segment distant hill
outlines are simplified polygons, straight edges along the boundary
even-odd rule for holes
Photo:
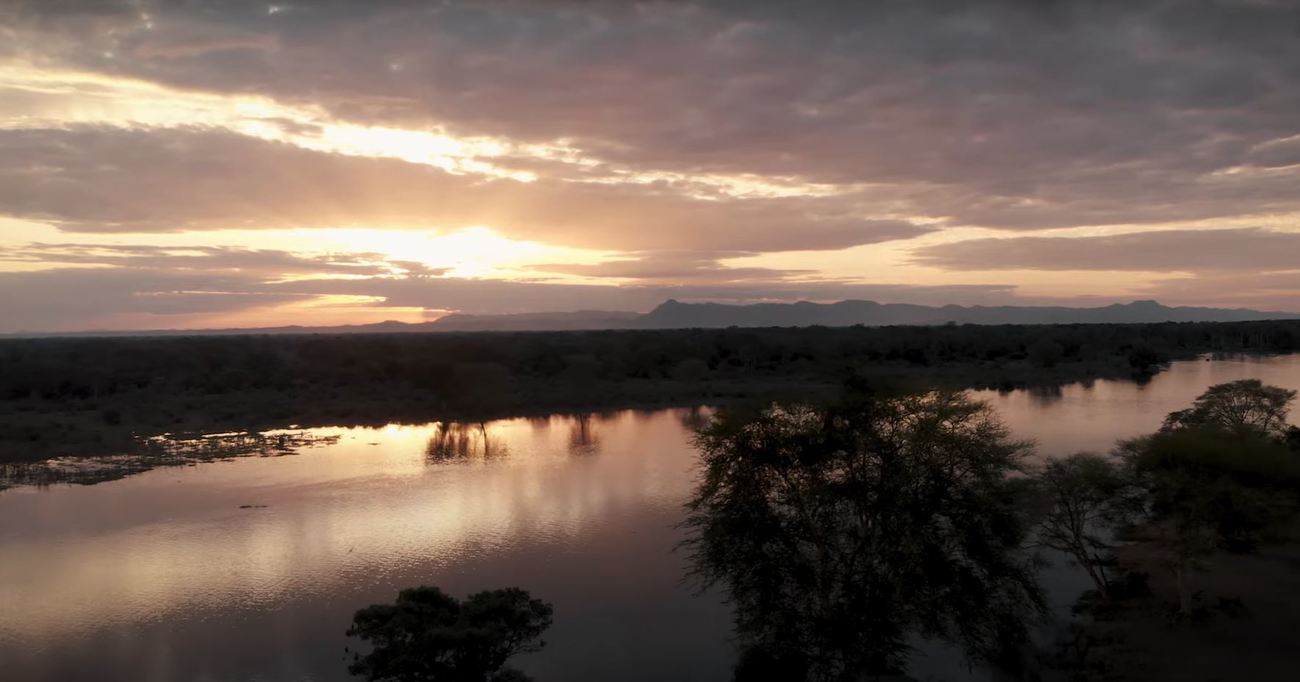
[[[1270,319],[1296,319],[1300,315],[1239,309],[1226,309],[1195,307],[1168,307],[1151,300],[1089,308],[1030,306],[966,306],[950,305],[938,307],[909,304],[885,304],[862,300],[850,300],[827,304],[810,303],[733,305],[710,303],[685,303],[669,300],[637,320],[639,328],[699,328],[738,327],[844,326],[860,324],[869,326],[959,324],[1030,324],[1248,321]]]
[[[910,304],[883,304],[862,299],[823,304],[808,302],[738,305],[711,303],[684,303],[670,299],[646,314],[623,311],[581,311],[486,315],[452,314],[430,322],[416,323],[389,321],[370,324],[318,327],[291,326],[245,329],[110,331],[35,334],[21,333],[7,336],[174,336],[256,334],[320,334],[588,330],[611,329],[668,329],[745,327],[864,326],[967,324],[1040,324],[1190,322],[1227,322],[1281,319],[1300,319],[1300,314],[1201,307],[1170,307],[1151,300],[1089,308],[1038,306],[929,306]]]
[[[453,314],[419,326],[429,331],[506,331],[611,329],[634,328],[643,316],[639,313],[622,311],[577,311],[565,312],[483,315]]]

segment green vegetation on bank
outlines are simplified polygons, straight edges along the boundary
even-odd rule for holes
[[[1261,322],[1088,325],[792,328],[514,333],[13,339],[0,341],[0,462],[128,451],[140,437],[171,432],[482,418],[531,413],[693,403],[728,403],[739,399],[829,395],[852,372],[917,388],[1015,387],[1152,374],[1167,361],[1211,353],[1300,351],[1300,321]]]

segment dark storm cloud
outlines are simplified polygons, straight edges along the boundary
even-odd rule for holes
[[[124,232],[363,225],[447,230],[483,224],[512,237],[606,249],[739,249],[757,251],[839,248],[918,236],[930,230],[909,222],[865,217],[871,206],[860,197],[801,197],[718,200],[695,199],[652,185],[617,185],[542,179],[531,183],[453,174],[432,167],[395,160],[329,154],[216,130],[81,128],[0,131],[0,213],[52,222],[68,232]]]
[[[1300,259],[1300,233],[1244,228],[1239,229],[1165,230],[1092,237],[1026,237],[965,240],[914,249],[913,254],[917,263],[956,270],[991,270],[1014,269],[1045,270],[1120,270],[1162,272],[1188,271],[1205,272],[1240,270],[1250,272],[1292,269]]]
[[[873,198],[902,204],[916,214],[951,217],[954,222],[1013,228],[1144,222],[1299,209],[1294,187],[1300,175],[1261,180],[1215,175],[1216,171],[1262,163],[1259,147],[1300,133],[1300,3],[1171,1],[1146,3],[676,2],[283,3],[272,13],[266,3],[143,3],[120,15],[117,31],[89,31],[72,3],[31,3],[11,21],[22,30],[20,47],[88,68],[133,75],[185,87],[268,94],[284,100],[320,103],[350,120],[412,124],[444,123],[455,130],[539,141],[566,139],[609,164],[688,173],[758,173],[836,183],[883,183],[900,189]],[[144,28],[138,10],[148,10],[153,28]],[[98,11],[92,25],[110,20]]]

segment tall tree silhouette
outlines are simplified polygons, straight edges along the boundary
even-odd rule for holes
[[[734,606],[737,634],[746,649],[736,670],[737,679],[854,680],[904,671],[910,636],[917,634],[959,643],[973,659],[1007,662],[1026,634],[1026,619],[1041,608],[1041,598],[1029,562],[1018,552],[1026,530],[1019,508],[1019,484],[1008,475],[1018,470],[1027,445],[1009,440],[1007,431],[984,405],[952,392],[885,398],[859,390],[835,405],[776,405],[756,413],[725,412],[697,436],[705,468],[686,520],[695,573],[708,585],[721,584]]]

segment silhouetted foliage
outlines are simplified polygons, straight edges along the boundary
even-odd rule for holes
[[[649,404],[719,402],[748,397],[829,396],[847,372],[867,372],[879,380],[901,380],[915,388],[1018,387],[1148,374],[1170,360],[1211,352],[1283,352],[1300,350],[1300,321],[1269,322],[1108,325],[761,328],[690,330],[621,330],[584,332],[304,335],[2,339],[0,348],[0,460],[39,459],[60,454],[126,451],[135,435],[190,430],[224,430],[461,419],[470,421],[531,411],[569,411]]]
[[[1287,429],[1286,417],[1290,404],[1296,396],[1296,391],[1265,385],[1258,379],[1244,379],[1211,387],[1198,397],[1191,408],[1168,414],[1162,430],[1197,429],[1228,432],[1237,435],[1257,434],[1268,437],[1284,437]]]
[[[1295,392],[1264,385],[1255,379],[1214,385],[1197,398],[1192,408],[1171,413],[1158,433],[1120,443],[1117,453],[1124,458],[1144,492],[1150,520],[1146,528],[1163,551],[1166,565],[1174,572],[1179,593],[1180,611],[1185,617],[1191,614],[1190,572],[1201,568],[1204,558],[1217,549],[1246,552],[1255,546],[1261,530],[1296,513],[1296,491],[1300,486],[1300,462],[1287,444],[1286,415]]]
[[[1106,568],[1114,563],[1112,539],[1114,529],[1129,522],[1140,509],[1140,501],[1124,472],[1115,460],[1093,453],[1079,453],[1063,458],[1049,460],[1035,477],[1037,497],[1041,507],[1035,534],[1039,544],[1067,554],[1086,571],[1101,596],[1108,599],[1110,593],[1110,578]]]
[[[1035,366],[1047,368],[1055,366],[1062,358],[1064,354],[1064,347],[1059,343],[1051,339],[1041,339],[1029,347],[1028,352],[1029,359]]]
[[[1041,605],[1028,559],[1018,552],[1026,530],[1016,483],[1008,475],[1018,470],[1027,446],[1013,441],[986,407],[959,394],[938,392],[887,398],[856,390],[844,399],[831,405],[781,404],[751,414],[725,410],[697,436],[705,469],[686,520],[695,571],[705,584],[722,584],[734,606],[737,632],[745,650],[736,669],[736,679],[847,680],[899,672],[905,667],[909,636],[916,634],[958,642],[974,659],[1003,662],[1025,637],[1025,620]]]
[[[1131,349],[1128,355],[1128,362],[1134,371],[1140,374],[1150,374],[1166,360],[1160,353],[1146,346],[1142,346]]]
[[[372,681],[409,682],[500,682],[529,680],[521,673],[503,666],[515,654],[538,650],[545,644],[539,639],[552,622],[552,607],[517,588],[478,592],[459,602],[435,587],[417,587],[401,591],[395,603],[373,605],[357,611],[347,634],[369,644],[371,649],[367,654],[354,653],[348,672]]]

